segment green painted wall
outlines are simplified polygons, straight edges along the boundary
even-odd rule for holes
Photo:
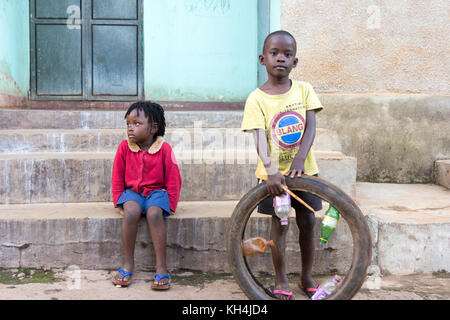
[[[258,65],[257,60],[260,50],[261,39],[270,31],[279,30],[280,12],[280,0],[173,0],[169,1],[159,0],[144,0],[144,84],[145,98],[150,99],[176,101],[222,101],[226,102],[243,101],[258,84]],[[29,0],[0,0],[0,94],[27,97],[30,81]],[[261,6],[269,16],[261,14]]]
[[[29,67],[30,63],[29,58],[29,0],[0,0],[0,83],[0,94],[26,97],[29,89]]]
[[[229,102],[245,100],[247,96],[257,85],[258,29],[258,0],[186,0],[164,1],[144,0],[144,90],[147,99],[178,101],[222,101]]]
[[[276,31],[281,29],[281,0],[270,0],[270,32]]]
[[[258,55],[262,53],[264,41],[268,34],[274,31],[280,30],[281,8],[281,0],[258,0],[258,44],[257,51]],[[257,82],[259,88],[266,82],[268,78],[267,73],[265,66],[260,65],[256,59],[257,63],[257,71],[258,73],[257,78]]]

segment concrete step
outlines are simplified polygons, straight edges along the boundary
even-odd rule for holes
[[[0,128],[5,129],[112,129],[119,129],[124,128],[125,124],[124,116],[126,111],[78,111],[56,110],[34,110],[12,109],[0,109]],[[241,126],[243,111],[166,111],[165,114],[167,128],[184,128],[196,126],[206,128],[238,128]]]
[[[111,203],[100,203],[0,205],[0,268],[65,268],[73,264],[82,269],[115,269],[121,266],[121,216],[116,212]],[[367,218],[373,237],[373,264],[378,265],[384,274],[410,274],[426,272],[450,271],[450,254],[448,248],[448,241],[450,237],[450,191],[444,187],[433,185],[407,185],[356,183],[356,201]],[[178,212],[166,220],[167,232],[167,261],[169,270],[181,268],[191,270],[222,272],[230,272],[226,257],[225,239],[229,220],[237,201],[188,202],[180,202]],[[315,232],[316,256],[313,269],[315,274],[346,271],[351,254],[351,246],[349,232],[344,219],[339,220],[338,228],[326,246],[319,246],[321,212],[317,215]],[[145,219],[141,220],[139,228],[135,256],[136,270],[148,270],[154,268],[155,262],[154,253]],[[298,273],[301,265],[298,243],[298,230],[291,215],[287,244],[288,272]],[[253,214],[248,226],[246,236],[258,236],[269,237],[270,217]],[[254,256],[253,269],[272,273],[270,253]]]
[[[52,152],[115,152],[120,142],[126,138],[126,128],[120,129],[22,129],[0,130],[0,153]],[[215,149],[247,149],[254,150],[255,148],[252,134],[243,133],[239,128],[211,128],[196,127],[192,128],[167,128],[165,138],[175,151]],[[327,129],[317,128],[316,135],[313,147],[315,150],[332,151],[343,151],[336,132]]]
[[[435,163],[435,171],[436,183],[450,189],[450,159],[446,159],[448,160],[437,160]]]
[[[114,152],[76,153],[48,153],[0,154],[0,204],[40,203],[55,202],[84,202],[111,201],[111,176]],[[203,153],[189,152],[175,152],[183,180],[180,200],[229,200],[238,199],[256,183],[254,172],[256,165],[256,151],[232,150],[212,150]],[[345,155],[339,152],[318,152],[316,154],[321,177],[328,180],[337,185],[350,195],[354,195],[354,184],[356,180],[356,159]]]

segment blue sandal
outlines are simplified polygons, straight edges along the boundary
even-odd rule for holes
[[[155,290],[166,290],[170,289],[171,285],[171,278],[170,276],[165,274],[160,276],[161,275],[155,274],[155,281],[157,281],[157,283],[154,282],[152,285],[152,289]],[[168,280],[168,282],[163,284],[160,283],[163,278],[167,278]]]
[[[119,268],[118,272],[123,276],[121,276],[117,273],[112,279],[112,283],[119,286],[126,287],[131,284],[132,280],[132,272],[126,272],[121,268]]]

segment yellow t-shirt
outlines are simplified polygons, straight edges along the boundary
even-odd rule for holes
[[[306,82],[291,80],[291,87],[289,91],[280,95],[270,95],[257,88],[250,94],[246,101],[241,130],[246,131],[257,129],[265,129],[267,140],[269,150],[273,163],[278,166],[279,171],[284,175],[289,170],[301,143],[306,123],[306,111],[311,110],[321,111],[323,107],[318,98],[312,86]],[[319,172],[314,154],[310,149],[305,161],[305,172],[309,175],[313,175]],[[262,162],[259,158],[255,174],[258,179],[267,180],[267,173]]]

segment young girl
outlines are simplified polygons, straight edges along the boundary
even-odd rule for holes
[[[156,275],[151,289],[160,290],[169,289],[171,283],[166,264],[166,228],[163,218],[175,212],[178,203],[181,185],[181,176],[172,149],[168,143],[164,142],[165,126],[164,110],[159,104],[141,101],[131,105],[125,115],[128,139],[121,142],[119,146],[114,160],[112,176],[112,191],[114,205],[124,217],[122,223],[123,264],[112,280],[113,284],[123,286],[131,284],[134,265],[134,252],[138,223],[141,217],[145,215],[151,235],[156,257]]]

